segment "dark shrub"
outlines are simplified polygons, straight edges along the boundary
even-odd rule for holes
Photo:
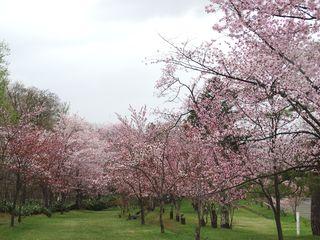
[[[84,209],[89,210],[95,211],[99,211],[104,210],[108,208],[115,207],[117,206],[117,200],[116,196],[110,195],[106,196],[98,197],[94,198],[90,198],[83,201],[83,205]]]

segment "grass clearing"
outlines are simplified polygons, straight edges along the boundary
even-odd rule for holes
[[[118,217],[119,211],[115,209],[111,210],[97,212],[89,211],[72,211],[61,215],[57,213],[50,218],[41,215],[24,218],[22,223],[14,228],[8,228],[9,220],[7,216],[0,216],[0,239],[4,240],[102,240],[110,239],[129,240],[139,240],[143,239],[152,240],[184,240],[193,239],[196,220],[196,216],[190,203],[185,202],[182,207],[182,211],[185,215],[187,222],[186,226],[169,219],[169,207],[165,212],[165,220],[166,234],[160,234],[160,229],[158,225],[158,217],[157,212],[151,212],[146,216],[146,226],[141,226],[139,220],[133,220],[129,221],[123,218]],[[220,229],[213,229],[206,227],[202,229],[202,239],[212,239],[235,240],[243,239],[262,240],[272,240],[276,239],[276,233],[275,224],[272,218],[272,211],[257,205],[250,205],[251,211],[245,208],[240,208],[235,211],[234,222],[234,227],[232,230]],[[295,237],[295,223],[292,215],[287,215],[283,217],[283,228],[285,239],[320,239],[311,237],[310,224],[307,220],[303,220],[301,226],[301,237]],[[253,211],[256,211],[264,215],[257,214]]]

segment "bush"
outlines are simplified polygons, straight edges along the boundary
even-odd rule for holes
[[[83,201],[83,205],[84,209],[89,210],[96,211],[100,211],[104,210],[108,208],[117,206],[117,199],[116,197],[112,195],[108,195],[108,196],[99,197],[95,198],[90,198],[86,200]]]
[[[0,212],[2,213],[6,213],[11,211],[12,209],[12,203],[8,201],[4,200],[3,199],[0,203]]]
[[[49,217],[53,216],[52,215],[52,213],[51,209],[46,208],[42,206],[41,202],[35,201],[29,201],[24,205],[22,206],[21,211],[21,215],[23,216],[27,216],[43,214]],[[18,208],[17,206],[17,210],[18,212]]]
[[[48,217],[51,217],[52,215],[52,211],[50,209],[44,208],[43,207],[42,213]]]
[[[23,206],[22,206],[21,210],[21,214],[22,216],[26,216],[42,214],[43,212],[43,208],[40,202],[33,201],[29,201]]]
[[[100,211],[106,209],[107,207],[104,201],[100,199],[88,199],[84,201],[83,205],[86,210]]]
[[[62,204],[59,202],[55,202],[52,207],[52,209],[51,207],[52,212],[67,212],[74,209],[73,208],[72,206],[74,205],[66,204],[67,203]]]

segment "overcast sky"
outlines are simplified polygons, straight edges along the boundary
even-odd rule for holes
[[[177,42],[189,39],[196,41],[210,38],[212,34],[213,16],[205,13],[204,8],[208,1],[203,0],[55,0],[0,0],[0,38],[9,44],[11,51],[9,68],[12,80],[17,80],[27,85],[49,90],[55,93],[63,100],[71,104],[71,112],[76,113],[90,121],[98,123],[109,122],[114,122],[116,118],[115,113],[126,114],[129,104],[135,107],[139,107],[145,104],[150,108],[163,106],[165,99],[158,99],[155,95],[154,85],[160,74],[160,66],[154,65],[145,65],[145,58],[156,56],[157,50],[165,51],[166,45],[159,37],[158,33]]]

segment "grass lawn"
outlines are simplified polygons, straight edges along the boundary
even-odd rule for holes
[[[196,220],[195,215],[190,204],[185,202],[182,209],[187,221],[186,226],[169,219],[169,210],[165,211],[165,220],[166,234],[160,234],[158,224],[157,212],[147,214],[147,224],[141,227],[138,220],[133,220],[129,221],[123,218],[118,218],[119,210],[111,210],[98,212],[86,211],[75,211],[69,212],[63,215],[55,214],[50,218],[43,216],[35,216],[24,218],[21,224],[12,229],[8,227],[9,220],[7,216],[0,217],[0,240],[103,240],[112,239],[127,240],[140,240],[144,239],[151,240],[161,239],[171,240],[175,239],[180,240],[184,240],[193,239]],[[250,239],[255,240],[276,239],[275,225],[273,220],[271,211],[257,206],[247,206],[251,209],[240,208],[235,212],[234,221],[234,229],[230,230],[218,229],[213,229],[206,227],[202,229],[202,239],[212,239],[233,240]],[[293,216],[289,215],[283,217],[283,227],[285,239],[320,239],[311,237],[310,226],[309,221],[303,220],[301,226],[301,237],[295,238],[295,225]]]

